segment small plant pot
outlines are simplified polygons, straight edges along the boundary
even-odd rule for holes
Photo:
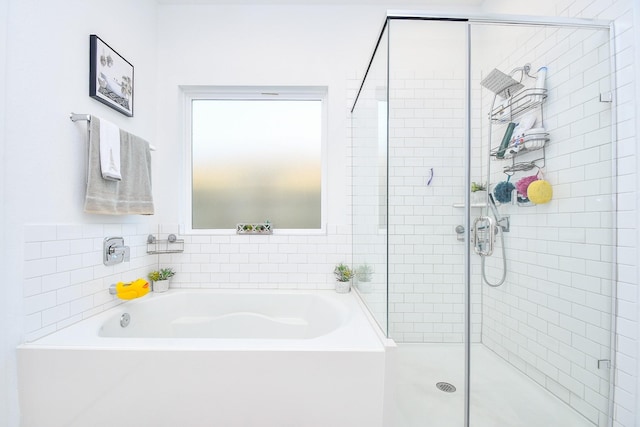
[[[471,203],[474,204],[482,204],[487,202],[487,191],[481,190],[474,192],[471,193]]]
[[[153,284],[153,292],[159,292],[157,293],[165,292],[169,290],[170,280],[161,280],[159,281],[154,281]]]
[[[362,281],[357,283],[357,289],[362,293],[368,293],[372,292],[373,288],[373,284],[369,281]]]
[[[349,293],[351,289],[351,284],[349,281],[345,282],[336,281],[335,290],[338,293]]]

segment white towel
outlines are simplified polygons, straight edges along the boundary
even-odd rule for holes
[[[89,138],[89,152],[87,186],[84,207],[85,212],[95,214],[124,215],[138,214],[149,215],[154,213],[154,206],[152,194],[151,169],[151,155],[148,141],[119,129],[120,141],[122,181],[103,180],[100,169],[100,148],[95,138]],[[90,124],[90,133],[99,134],[100,121],[93,118]]]
[[[120,181],[122,178],[120,161],[120,129],[114,124],[104,119],[100,119],[99,139],[101,172],[103,179],[108,180]],[[94,115],[93,119],[96,119]]]

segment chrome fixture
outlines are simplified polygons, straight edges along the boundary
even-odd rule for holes
[[[494,237],[497,232],[496,223],[493,219],[487,216],[482,216],[475,219],[472,230],[473,230],[473,234],[472,239],[474,251],[475,253],[484,257],[492,255],[494,246]]]
[[[124,245],[124,239],[121,237],[108,237],[104,239],[103,246],[103,261],[104,265],[109,266],[130,260],[130,248]]]
[[[130,322],[131,318],[131,317],[129,313],[124,313],[121,316],[120,321],[120,325],[124,328],[128,326]]]
[[[487,203],[488,209],[491,209],[495,221],[488,217],[482,217],[476,220],[488,220],[489,228],[488,232],[483,233],[483,239],[478,240],[488,239],[487,243],[479,242],[480,246],[485,245],[486,247],[479,250],[476,246],[475,233],[474,229],[474,251],[481,256],[481,272],[484,282],[491,287],[499,287],[505,282],[507,272],[506,255],[504,241],[504,233],[509,231],[510,224],[508,216],[500,216],[492,194],[489,194]],[[500,234],[502,250],[502,275],[500,280],[496,283],[491,283],[487,278],[485,270],[485,257],[492,254],[495,234]],[[483,253],[483,249],[490,253]]]

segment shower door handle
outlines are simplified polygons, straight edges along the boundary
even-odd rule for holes
[[[489,217],[477,217],[473,224],[473,245],[475,253],[481,256],[489,256],[492,254],[494,247],[494,238],[496,231],[495,221]]]

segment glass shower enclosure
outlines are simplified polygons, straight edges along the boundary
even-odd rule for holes
[[[394,426],[609,426],[612,414],[616,228],[615,109],[612,101],[613,79],[612,42],[609,23],[580,20],[498,19],[388,14],[352,108],[352,222],[355,286],[384,333],[398,344],[394,378],[395,398]]]

